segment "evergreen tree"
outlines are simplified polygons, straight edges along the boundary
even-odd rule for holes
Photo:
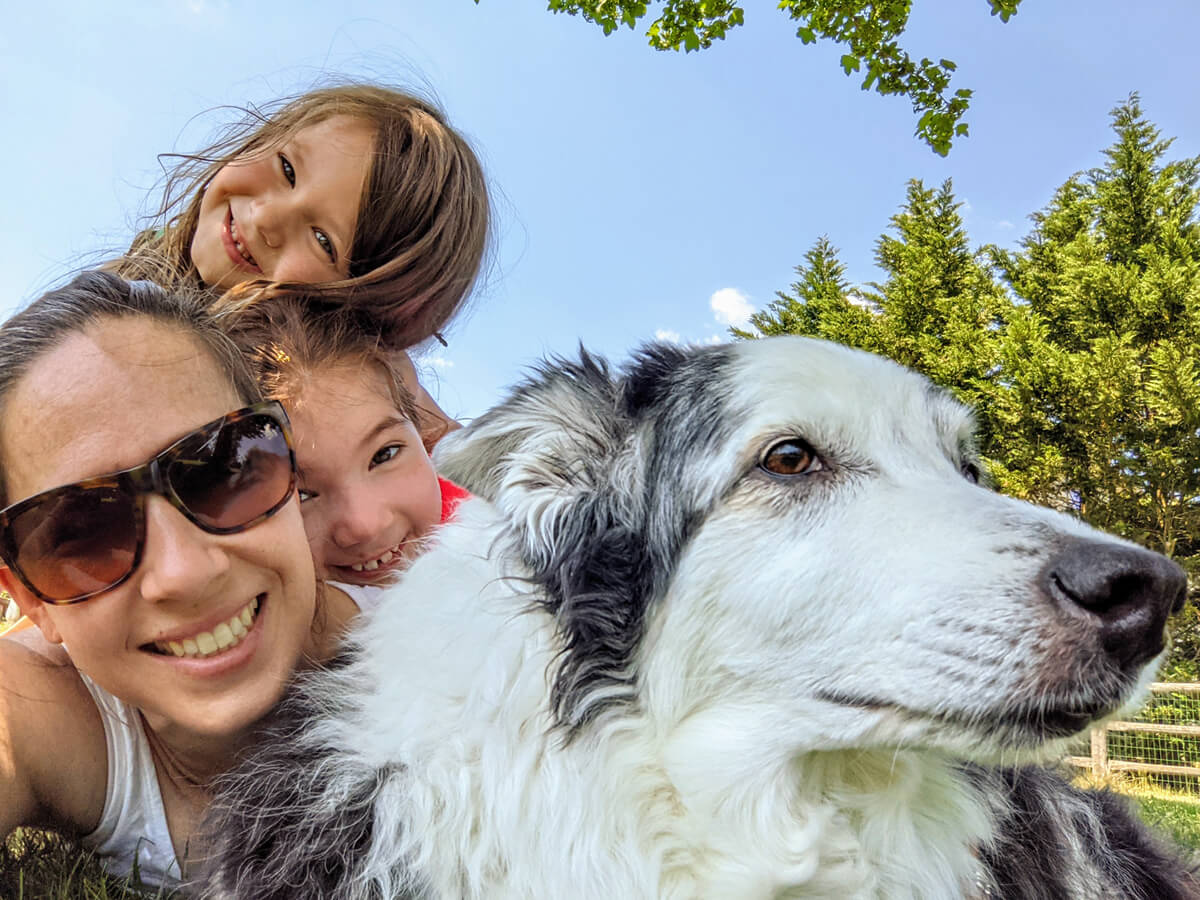
[[[1163,161],[1170,144],[1144,117],[1136,94],[1111,112],[1116,140],[1105,153],[1107,164],[1066,182],[1043,213],[1034,216],[1034,228],[1018,253],[995,252],[996,266],[1022,304],[1003,332],[1005,391],[993,397],[1007,418],[1009,447],[1003,462],[1005,486],[1042,501],[1055,497],[1074,506],[1085,519],[1184,560],[1195,572],[1200,570],[1200,379],[1195,360],[1200,349],[1200,243],[1195,218],[1200,160]]]
[[[926,188],[918,179],[908,183],[905,206],[890,221],[895,234],[881,236],[877,243],[876,262],[887,276],[885,282],[873,284],[876,293],[871,296],[880,311],[880,347],[886,355],[929,376],[935,382],[953,388],[969,403],[980,400],[997,362],[996,326],[1008,302],[988,271],[971,250],[951,181],[947,180],[938,189]]]
[[[796,270],[800,280],[752,322],[761,334],[796,333],[823,337],[886,354],[949,387],[978,410],[982,448],[998,485],[1005,492],[1078,514],[1088,522],[1168,554],[1184,564],[1200,588],[1200,224],[1200,158],[1166,161],[1171,144],[1144,116],[1136,93],[1111,112],[1115,138],[1101,167],[1070,177],[1032,219],[1033,228],[1015,252],[989,248],[987,267],[971,251],[950,182],[931,190],[918,181],[909,183],[905,204],[877,245],[876,259],[885,276],[858,304],[833,249],[823,237]],[[1200,616],[1190,609],[1176,629],[1175,674],[1200,678]]]
[[[977,403],[986,395],[985,385],[994,373],[998,357],[998,341],[995,329],[1008,302],[987,269],[972,253],[950,180],[934,190],[915,180],[908,184],[905,204],[890,222],[895,233],[879,238],[876,259],[887,279],[858,292],[847,285],[844,268],[827,238],[821,238],[805,256],[805,263],[796,268],[798,280],[766,309],[752,317],[751,324],[758,334],[800,334],[823,338],[886,355],[955,390],[966,402]],[[745,331],[733,329],[735,337],[752,336]],[[983,422],[985,435],[992,430]]]
[[[803,335],[828,339],[868,349],[877,349],[872,337],[874,324],[872,315],[857,295],[850,295],[844,265],[838,258],[838,250],[823,235],[805,255],[805,262],[795,268],[797,279],[791,286],[791,293],[779,292],[766,310],[754,314],[749,322],[754,331],[732,328],[732,335],[742,338],[783,334]]]

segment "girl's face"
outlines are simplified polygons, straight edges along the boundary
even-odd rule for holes
[[[310,637],[315,609],[315,578],[298,505],[293,499],[271,517],[239,534],[215,535],[202,531],[159,495],[145,496],[145,540],[142,560],[127,581],[106,592],[72,605],[49,605],[37,599],[6,569],[0,568],[0,581],[51,642],[64,644],[77,668],[110,692],[140,708],[155,731],[211,737],[235,736],[262,717],[277,702]],[[107,319],[83,333],[72,335],[34,364],[9,396],[0,433],[0,452],[7,464],[8,496],[15,501],[53,487],[139,465],[185,434],[243,405],[210,357],[177,330],[145,318]],[[252,609],[246,635],[238,642],[207,657],[176,657],[167,642],[203,644],[220,626]]]
[[[229,163],[219,170],[202,197],[196,230],[191,243],[191,257],[205,285],[226,290],[248,279],[261,278],[285,282],[317,283],[341,280],[348,275],[347,254],[351,245],[361,197],[371,164],[375,132],[374,126],[358,118],[340,115],[300,129],[279,146]]]
[[[390,397],[384,373],[377,366],[345,364],[323,368],[309,375],[301,393],[288,407],[294,433],[304,524],[319,574],[332,580],[360,584],[383,584],[408,565],[419,550],[419,542],[441,519],[441,492],[434,470],[415,426],[397,410]]]

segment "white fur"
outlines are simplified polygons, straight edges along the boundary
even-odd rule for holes
[[[563,646],[558,624],[537,602],[520,558],[533,545],[554,542],[552,523],[584,489],[639,491],[649,455],[646,432],[629,435],[610,465],[618,472],[606,486],[560,484],[565,432],[590,427],[556,386],[561,418],[523,422],[492,475],[494,503],[470,499],[356,635],[358,661],[322,686],[332,713],[305,739],[310,747],[336,748],[325,793],[335,805],[359,772],[393,770],[376,808],[370,855],[354,875],[361,892],[446,898],[956,898],[978,894],[978,850],[991,836],[993,809],[967,782],[958,762],[1013,763],[1057,750],[996,736],[994,724],[1013,697],[1071,690],[1085,662],[1074,655],[1082,641],[1033,588],[1051,541],[1067,535],[1110,541],[1073,519],[995,494],[964,479],[954,458],[972,428],[967,412],[910,373],[879,359],[815,341],[749,343],[735,352],[729,410],[746,410],[719,451],[700,460],[679,458],[679,477],[709,506],[652,606],[634,658],[633,693],[569,736],[555,721],[548,694]],[[762,446],[798,434],[829,455],[829,474],[798,497],[754,468]],[[481,424],[450,450],[463,455],[505,432],[506,419]],[[828,692],[886,700],[872,709],[830,701]]]

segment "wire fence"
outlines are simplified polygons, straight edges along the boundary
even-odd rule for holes
[[[1089,738],[1072,749],[1066,761],[1089,772],[1097,780],[1108,781],[1116,779],[1149,788],[1200,799],[1200,683],[1154,683],[1150,700],[1136,715],[1125,721],[1113,721],[1092,730]]]

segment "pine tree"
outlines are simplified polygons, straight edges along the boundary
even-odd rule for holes
[[[1196,221],[1200,159],[1164,162],[1170,144],[1145,117],[1135,94],[1111,112],[1115,140],[1105,153],[1107,164],[1069,179],[1040,214],[1018,253],[994,252],[997,269],[1018,300],[1002,334],[1002,379],[991,401],[1009,442],[1000,467],[1004,487],[1029,497],[1075,508],[1086,520],[1179,558],[1200,575],[1200,316],[1200,241]]]
[[[791,286],[791,293],[779,292],[766,310],[755,313],[749,323],[754,331],[733,328],[730,333],[741,338],[786,334],[804,335],[832,340],[867,349],[875,349],[873,316],[856,294],[851,294],[849,285],[845,278],[845,267],[838,258],[838,252],[826,236],[822,236],[805,255],[805,262],[795,268],[797,279]]]
[[[1173,556],[1187,567],[1200,588],[1200,224],[1200,158],[1165,161],[1170,144],[1144,116],[1136,93],[1111,112],[1115,141],[1105,152],[1105,165],[1070,177],[1032,219],[1033,228],[1016,252],[987,248],[988,266],[971,249],[950,181],[935,190],[910,181],[904,205],[877,244],[876,258],[885,278],[856,295],[828,239],[821,238],[797,269],[798,281],[752,323],[762,334],[797,333],[823,337],[885,354],[949,387],[976,407],[981,426],[981,445],[998,486],[1005,492],[1075,513],[1091,523]],[[1178,673],[1200,678],[1200,617],[1190,612],[1176,638]]]
[[[966,402],[976,402],[983,397],[997,362],[996,326],[1008,303],[989,272],[972,251],[950,179],[936,189],[926,187],[919,179],[908,183],[905,206],[890,220],[894,234],[884,234],[877,243],[876,262],[887,276],[884,282],[873,285],[875,293],[869,296],[880,309],[881,350],[894,359],[929,376],[935,382],[953,388]]]

